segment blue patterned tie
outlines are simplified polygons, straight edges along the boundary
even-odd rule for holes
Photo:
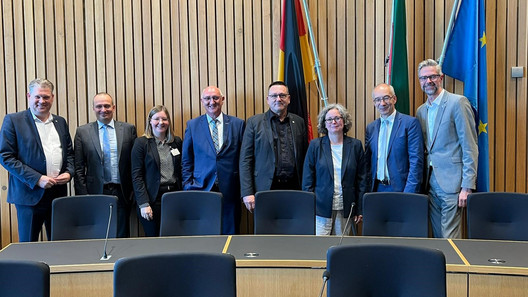
[[[220,148],[219,148],[218,129],[217,124],[218,120],[214,119],[213,118],[210,122],[212,133],[212,137],[216,152],[217,153],[219,152]]]
[[[111,163],[111,152],[109,134],[108,129],[108,125],[103,125],[103,153],[104,175],[104,179],[105,183],[109,183],[112,181],[112,177],[111,170],[112,170]]]
[[[388,131],[387,122],[389,121],[381,119],[380,136],[381,134],[378,150],[377,177],[380,180],[385,180],[385,175],[387,147],[387,129]]]

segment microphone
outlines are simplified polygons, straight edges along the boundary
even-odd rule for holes
[[[106,233],[104,245],[103,254],[100,260],[105,261],[110,259],[112,255],[108,255],[107,252],[107,244],[109,235],[109,231],[111,222],[113,206],[112,204],[109,204],[109,210],[110,210]]]
[[[342,233],[338,246],[340,246],[342,243],[342,241],[347,230],[351,216],[353,212],[353,210],[355,206],[355,202],[352,202],[351,204],[351,208],[345,225],[344,230]],[[356,235],[354,229],[354,236]]]
[[[323,279],[323,284],[320,292],[319,297],[322,297],[323,295],[324,290],[327,282],[330,277],[330,273],[326,270],[325,270],[322,277]]]

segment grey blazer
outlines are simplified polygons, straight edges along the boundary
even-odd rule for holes
[[[456,193],[460,191],[461,187],[475,189],[476,185],[478,158],[478,153],[477,138],[474,113],[469,102],[465,97],[445,91],[440,103],[439,109],[435,120],[432,136],[428,134],[428,110],[427,103],[422,104],[417,111],[417,117],[421,123],[424,139],[426,146],[427,161],[426,166],[431,164],[439,185],[444,192],[449,193]]]
[[[102,194],[104,182],[103,179],[103,155],[99,138],[98,125],[96,121],[81,126],[77,128],[74,142],[75,162],[75,192],[78,195],[93,194]],[[118,167],[123,195],[131,203],[133,190],[132,186],[131,169],[131,151],[137,135],[135,126],[123,122],[115,121],[118,155]]]

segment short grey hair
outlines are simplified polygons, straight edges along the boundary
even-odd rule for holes
[[[40,78],[36,78],[29,83],[28,88],[29,93],[31,93],[32,92],[34,88],[38,87],[48,89],[50,89],[53,94],[54,88],[54,87],[53,83],[46,79]]]
[[[418,68],[418,73],[420,72],[422,68],[426,67],[431,66],[435,67],[437,71],[437,74],[442,75],[443,75],[441,66],[435,60],[431,59],[427,59],[419,63]]]
[[[325,124],[326,115],[330,110],[335,109],[339,112],[344,122],[344,126],[343,133],[347,133],[350,129],[352,126],[352,118],[348,111],[347,111],[345,107],[339,104],[331,104],[327,106],[319,113],[318,118],[318,123],[317,127],[319,132],[325,135],[329,134]]]

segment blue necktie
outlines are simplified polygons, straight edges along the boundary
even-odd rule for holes
[[[213,119],[210,122],[212,133],[212,138],[216,152],[217,153],[218,153],[220,149],[219,146],[218,132],[217,121],[219,120]]]
[[[387,143],[387,133],[388,127],[387,120],[385,120],[381,119],[380,136],[381,134],[380,141],[378,148],[378,153],[377,174],[377,178],[380,180],[384,180],[386,179],[385,172],[386,165]]]
[[[112,177],[111,170],[112,172],[111,161],[111,152],[109,134],[108,129],[108,125],[103,125],[103,153],[104,175],[104,179],[105,183],[109,183],[112,181]]]

